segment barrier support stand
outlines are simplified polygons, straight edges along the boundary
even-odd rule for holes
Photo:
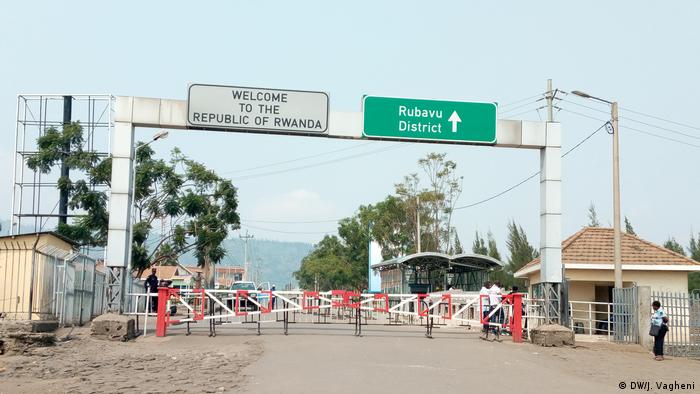
[[[169,293],[169,289],[166,287],[159,287],[158,290],[157,318],[156,329],[156,337],[164,337],[166,334],[167,325],[166,318],[166,314],[167,304]]]
[[[523,294],[517,293],[512,294],[513,310],[513,320],[511,332],[513,342],[518,343],[522,343],[523,339],[522,338],[522,305]]]

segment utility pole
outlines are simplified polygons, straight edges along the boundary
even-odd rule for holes
[[[421,253],[421,244],[420,223],[420,202],[419,195],[416,195],[416,236],[417,248],[416,253]]]
[[[554,97],[552,87],[552,79],[548,79],[547,82],[546,100],[547,104],[548,114],[548,122],[552,122],[554,121],[553,112],[553,99]]]
[[[68,198],[68,191],[63,189],[60,190],[59,198],[58,215],[59,213],[58,222],[60,224],[67,224]],[[63,127],[64,129],[70,125],[72,117],[72,96],[63,96]],[[61,159],[60,177],[65,179],[69,178],[69,168],[65,161],[65,157]],[[63,156],[67,155],[71,148],[69,143],[63,147],[64,152]]]
[[[253,235],[249,235],[247,229],[246,231],[246,235],[245,236],[239,235],[240,238],[244,240],[244,266],[243,279],[244,281],[248,281],[250,280],[249,273],[250,269],[248,261],[248,240],[254,238],[254,236]]]
[[[592,96],[586,93],[579,91],[571,91],[577,96],[594,100],[611,105],[611,122],[613,132],[613,201],[614,261],[614,276],[615,288],[623,288],[622,271],[621,242],[620,198],[619,167],[619,136],[618,113],[618,101],[611,101]]]
[[[621,240],[620,205],[619,161],[619,139],[618,116],[618,104],[616,100],[611,103],[611,119],[613,131],[613,182],[614,226],[614,272],[615,288],[623,288],[622,275]]]

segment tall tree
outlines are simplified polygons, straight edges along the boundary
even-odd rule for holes
[[[688,248],[689,256],[691,258],[696,261],[700,262],[700,235],[699,233],[697,240],[691,233],[691,235]]]
[[[317,287],[321,290],[341,289],[355,286],[357,278],[355,279],[352,264],[346,258],[347,251],[346,247],[338,237],[327,235],[318,243],[310,253],[302,261],[299,270],[293,273],[301,288],[310,289]]]
[[[458,255],[464,253],[464,250],[462,246],[458,235],[456,231],[455,230],[454,236],[455,234],[454,243],[454,250],[452,254]]]
[[[475,234],[475,238],[473,242],[472,248],[472,252],[476,254],[487,255],[488,253],[488,249],[486,245],[485,240],[482,238],[477,230]]]
[[[675,252],[685,256],[685,252],[682,246],[672,237],[671,237],[663,244],[664,248],[668,249]]]
[[[588,227],[599,227],[600,225],[597,215],[597,213],[594,205],[592,201],[588,209],[588,217],[589,221],[588,223]]]
[[[691,234],[691,236],[688,247],[689,257],[696,261],[700,262],[700,233],[697,239]],[[694,272],[689,274],[688,279],[688,287],[689,291],[698,290],[700,289],[700,272]]]
[[[535,248],[529,244],[525,231],[523,230],[521,226],[516,224],[515,221],[511,221],[508,225],[508,235],[506,243],[509,253],[508,263],[505,271],[512,277],[512,275],[530,261],[539,256],[539,254]],[[518,283],[519,285],[523,285],[522,281],[520,280],[513,279],[513,282],[509,284]]]
[[[225,251],[221,245],[229,231],[239,227],[239,217],[237,211],[237,190],[230,181],[220,177],[200,163],[187,158],[177,149],[173,150],[170,162],[154,159],[155,153],[150,146],[139,143],[136,148],[134,190],[134,208],[132,256],[131,268],[139,275],[151,265],[175,263],[180,255],[189,251],[194,251],[200,265],[204,267],[209,283],[213,278],[213,265],[224,257]],[[77,121],[59,131],[50,127],[37,141],[38,151],[28,162],[29,167],[47,173],[62,160],[69,167],[72,178],[59,178],[58,188],[68,191],[70,208],[80,214],[70,222],[58,225],[57,232],[74,240],[84,246],[105,246],[109,216],[106,191],[98,185],[110,185],[111,173],[111,158],[102,159],[95,152],[83,151],[83,129]],[[167,230],[155,245],[147,245],[151,231],[157,223]]]
[[[51,172],[53,168],[63,163],[69,170],[72,177],[60,176],[56,184],[59,191],[66,193],[69,199],[68,204],[70,209],[84,211],[85,215],[74,218],[70,223],[59,223],[56,231],[60,234],[74,240],[82,246],[105,246],[107,239],[107,226],[108,222],[107,199],[106,194],[98,187],[104,185],[109,186],[111,171],[111,159],[101,160],[97,153],[82,149],[85,144],[82,125],[78,122],[73,122],[64,126],[60,131],[53,127],[48,128],[42,136],[37,138],[37,153],[27,159],[27,166],[31,169],[46,174]]]
[[[636,235],[636,234],[632,226],[632,225],[627,216],[624,217],[625,231],[627,234]]]
[[[446,160],[446,153],[430,153],[417,162],[425,174],[429,184],[428,191],[424,196],[431,207],[431,211],[434,222],[432,228],[432,234],[434,239],[435,251],[443,252],[447,252],[450,248],[452,240],[452,230],[451,221],[454,208],[462,192],[462,177],[456,176],[456,170],[457,164],[451,160]]]
[[[501,261],[501,256],[498,250],[496,241],[491,231],[490,230],[487,234],[488,246],[488,256],[500,261]]]

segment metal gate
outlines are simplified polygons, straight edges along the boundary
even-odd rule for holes
[[[639,336],[638,321],[637,317],[638,312],[637,307],[637,287],[630,288],[613,288],[613,297],[611,322],[613,333],[613,340],[617,342],[630,343],[638,343]]]
[[[669,330],[665,339],[664,352],[669,355],[696,358],[700,358],[700,294],[653,292],[651,301],[658,300],[668,315],[669,319]]]

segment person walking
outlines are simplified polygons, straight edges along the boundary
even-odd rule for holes
[[[157,302],[158,298],[157,296],[159,280],[156,274],[157,271],[155,267],[151,269],[151,274],[145,279],[145,283],[146,291],[151,294],[150,299],[150,312],[154,313],[157,312]]]
[[[480,299],[480,303],[482,307],[482,318],[484,319],[483,330],[483,336],[480,337],[483,339],[488,340],[489,330],[490,326],[487,319],[490,311],[490,303],[489,290],[492,285],[490,281],[486,281],[480,290],[479,295]]]
[[[667,315],[658,300],[652,302],[652,308],[654,311],[651,318],[650,335],[654,337],[654,346],[653,350],[656,361],[663,361],[664,357],[663,353],[664,349],[664,342],[665,336],[668,330],[668,324],[669,320]]]
[[[488,289],[489,301],[490,302],[491,310],[498,308],[492,316],[490,320],[495,323],[502,324],[504,315],[503,310],[503,305],[498,306],[501,304],[502,295],[501,284],[500,282],[496,282]],[[500,325],[493,325],[494,340],[495,340],[500,342]]]

